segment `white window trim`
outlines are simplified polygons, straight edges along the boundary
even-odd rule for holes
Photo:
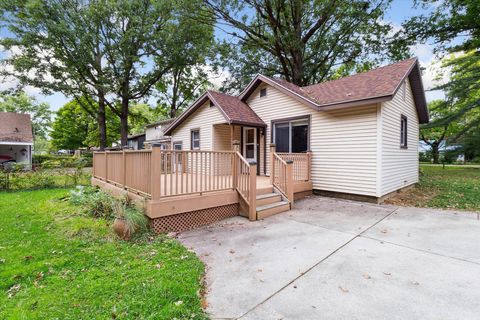
[[[201,141],[200,143],[201,138],[200,133],[200,129],[192,129],[190,132],[191,150],[200,150],[201,146]],[[198,132],[198,139],[194,139],[194,133],[197,132]],[[198,141],[198,147],[194,147],[194,142],[197,141]]]

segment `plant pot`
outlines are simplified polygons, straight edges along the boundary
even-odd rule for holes
[[[114,222],[113,225],[114,232],[122,239],[125,240],[129,240],[131,236],[130,232],[127,226],[126,220],[124,218],[120,218],[116,217]]]

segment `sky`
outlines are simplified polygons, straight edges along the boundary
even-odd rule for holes
[[[418,58],[422,67],[426,68],[423,74],[423,80],[425,89],[431,89],[435,82],[436,70],[438,70],[438,60],[432,52],[432,46],[425,44],[420,44],[411,49]],[[413,1],[409,0],[394,0],[391,5],[390,9],[386,12],[384,20],[392,23],[395,27],[399,28],[402,22],[408,18],[423,13],[427,13],[423,9],[412,9]],[[47,103],[50,105],[51,109],[55,111],[62,107],[69,99],[60,93],[53,94],[48,96],[42,95],[39,89],[28,87],[30,88],[26,88],[27,93],[36,97],[38,101]],[[443,93],[438,91],[427,91],[426,93],[427,101],[443,98]],[[8,33],[4,30],[0,30],[0,36],[8,36]],[[6,88],[9,84],[5,83],[0,86],[0,88]],[[217,33],[222,31],[217,30]]]

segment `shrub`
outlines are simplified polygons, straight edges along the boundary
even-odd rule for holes
[[[427,151],[425,152],[419,152],[419,161],[422,162],[426,162],[430,163],[432,160],[432,156],[431,152]]]
[[[124,219],[130,236],[138,236],[148,232],[148,220],[141,210],[132,205],[127,199],[123,200],[119,200],[113,197],[97,188],[89,187],[77,186],[76,189],[70,191],[70,202],[75,205],[82,207],[82,213],[97,218],[101,218],[111,220],[114,218]]]
[[[113,219],[114,215],[114,208],[118,200],[115,199],[106,193],[100,190],[91,187],[87,187],[77,186],[77,188],[70,192],[70,199],[73,204],[81,206],[84,214],[98,218]]]
[[[148,231],[148,220],[144,214],[140,210],[133,206],[128,203],[128,201],[122,202],[119,201],[115,204],[114,209],[116,218],[124,219],[128,230],[127,234],[138,236],[143,234]]]

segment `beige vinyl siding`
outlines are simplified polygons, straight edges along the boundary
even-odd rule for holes
[[[266,130],[267,152],[271,141],[271,121],[302,116],[311,117],[310,136],[310,148],[313,154],[312,163],[312,179],[314,189],[365,195],[376,196],[377,178],[376,164],[377,160],[377,105],[327,111],[317,111],[268,85],[264,83],[252,93],[247,102],[250,106],[268,126]],[[267,94],[264,98],[259,96],[259,89],[267,87]],[[267,175],[269,166],[269,159],[267,155]]]
[[[182,141],[184,150],[190,150],[191,148],[190,133],[192,129],[200,129],[200,150],[212,150],[213,142],[213,128],[215,124],[225,123],[226,121],[221,112],[217,107],[210,107],[210,102],[208,101],[200,107],[173,131],[172,136],[172,141],[178,142]]]
[[[213,150],[222,151],[231,150],[231,126],[227,125],[215,125],[213,129]]]
[[[419,127],[418,118],[409,81],[407,80],[404,87],[400,87],[397,93],[392,100],[382,104],[381,116],[382,130],[381,184],[380,195],[384,195],[398,189],[412,184],[418,182],[418,172],[419,168],[418,155]],[[408,149],[404,149],[400,148],[400,123],[402,114],[407,117],[407,141]],[[405,87],[405,102],[403,91]]]

